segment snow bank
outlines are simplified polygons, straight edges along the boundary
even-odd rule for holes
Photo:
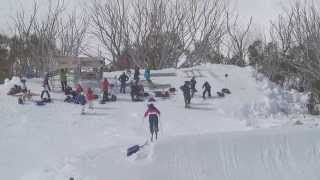
[[[21,85],[21,81],[19,77],[14,76],[13,78],[12,76],[11,80],[9,79],[5,79],[5,83],[4,84],[5,86],[10,88],[14,85]]]
[[[303,114],[307,112],[306,106],[307,100],[308,102],[308,97],[307,93],[300,93],[294,90],[287,90],[280,87],[274,83],[271,82],[261,74],[258,74],[257,77],[256,86],[258,91],[262,92],[262,96],[254,101],[250,104],[246,104],[243,108],[243,112],[247,115],[246,118],[256,119],[265,117],[266,118],[295,114]],[[253,75],[256,73],[254,71]]]

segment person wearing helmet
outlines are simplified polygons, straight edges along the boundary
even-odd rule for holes
[[[144,115],[145,119],[147,116],[149,119],[149,127],[151,135],[151,141],[153,141],[153,137],[155,133],[155,135],[156,141],[158,137],[159,127],[158,128],[159,121],[160,111],[155,107],[153,103],[151,103],[146,106],[148,106],[147,110]]]

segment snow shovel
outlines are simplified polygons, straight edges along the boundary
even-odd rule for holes
[[[139,145],[135,145],[127,149],[127,157],[128,157],[136,153],[140,150],[146,145],[148,144],[148,141],[146,141],[146,143],[141,146]]]

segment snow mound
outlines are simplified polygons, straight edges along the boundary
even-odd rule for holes
[[[260,80],[261,81],[257,81],[257,89],[263,93],[262,97],[257,99],[250,104],[246,104],[243,108],[244,114],[247,114],[246,118],[252,118],[250,119],[256,118],[276,116],[280,116],[294,114],[301,114],[306,113],[306,106],[308,99],[307,93],[300,93],[294,90],[286,90],[271,82],[261,75],[258,75]]]
[[[5,79],[5,81],[4,85],[7,87],[12,87],[14,85],[21,85],[21,79],[18,77],[15,76],[10,79],[12,80],[8,79]]]

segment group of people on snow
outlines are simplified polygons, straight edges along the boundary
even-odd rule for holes
[[[197,91],[196,86],[197,82],[195,78],[196,77],[192,77],[190,81],[185,81],[184,85],[183,85],[179,88],[182,90],[184,98],[186,108],[190,106],[191,100],[194,96],[194,95]],[[208,95],[208,97],[211,97],[211,86],[207,80],[203,85],[202,87],[203,91],[202,95],[203,99],[206,99],[206,95]]]

